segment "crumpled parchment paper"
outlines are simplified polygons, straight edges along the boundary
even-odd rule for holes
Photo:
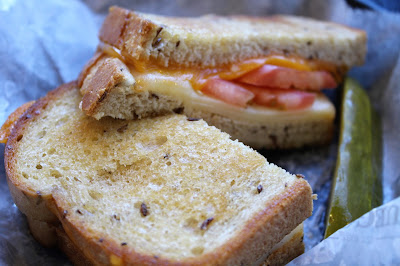
[[[292,261],[289,265],[385,265],[399,265],[400,259],[400,197],[384,205],[374,209],[335,233],[301,256]]]
[[[318,200],[314,202],[314,213],[305,223],[305,240],[307,253],[295,260],[294,264],[358,264],[364,262],[368,264],[400,264],[398,250],[400,250],[400,200],[390,201],[400,195],[400,168],[396,165],[400,158],[400,106],[400,16],[395,13],[354,10],[347,6],[346,2],[333,0],[325,1],[314,0],[306,1],[284,0],[278,1],[238,0],[234,1],[144,0],[88,0],[84,1],[72,0],[68,1],[34,0],[30,1],[16,0],[0,0],[0,124],[4,122],[9,114],[19,106],[28,101],[37,99],[63,83],[76,79],[83,66],[93,54],[98,43],[97,34],[109,6],[115,4],[140,11],[166,15],[183,16],[196,16],[209,13],[226,15],[231,14],[245,14],[261,16],[278,13],[299,15],[337,22],[366,30],[368,35],[368,52],[365,65],[351,70],[349,74],[359,80],[369,93],[372,103],[382,116],[383,128],[383,166],[384,202],[389,204],[368,214],[321,242],[324,230],[324,220],[337,151],[337,138],[330,146],[290,151],[260,151],[269,160],[293,173],[303,173],[318,195]],[[4,165],[4,145],[0,145],[0,264],[15,265],[69,265],[67,258],[59,251],[43,248],[34,240],[30,234],[24,217],[13,203],[6,183]],[[386,220],[380,216],[381,210],[391,216]],[[366,219],[371,222],[365,227]]]

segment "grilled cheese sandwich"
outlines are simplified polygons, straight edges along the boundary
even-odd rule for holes
[[[83,97],[81,108],[85,113],[98,119],[105,116],[126,119],[134,119],[171,112],[182,112],[189,116],[198,116],[254,148],[292,148],[325,143],[331,139],[335,109],[331,102],[321,92],[321,88],[335,88],[351,66],[362,63],[365,53],[365,33],[339,25],[300,18],[285,16],[261,19],[209,16],[198,18],[171,18],[137,13],[113,6],[100,31],[100,44],[97,53],[80,75],[79,84]],[[221,57],[230,51],[229,57]],[[324,44],[331,47],[321,48]],[[239,37],[240,28],[243,34]]]

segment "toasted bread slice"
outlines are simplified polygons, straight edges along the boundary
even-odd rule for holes
[[[285,265],[289,262],[303,253],[304,253],[303,232],[303,223],[297,227],[289,234],[276,245],[263,263],[264,266]]]
[[[9,136],[16,122],[19,118],[34,102],[35,101],[31,101],[24,104],[15,110],[7,119],[1,127],[0,130],[0,143],[6,143]]]
[[[211,15],[195,18],[184,18],[168,17],[139,13],[116,7],[112,7],[101,29],[99,36],[100,40],[119,49],[122,55],[137,61],[145,61],[149,60],[163,66],[168,66],[172,65],[210,67],[236,63],[247,59],[260,57],[272,54],[293,55],[307,59],[316,59],[332,63],[336,65],[349,67],[363,63],[366,49],[366,35],[363,31],[328,22],[323,22],[307,18],[291,16],[274,16],[263,18],[240,16],[223,17]]]
[[[11,193],[17,206],[32,220],[54,223],[60,222],[63,230],[75,246],[81,250],[88,261],[95,264],[200,264],[204,265],[221,264],[251,264],[273,251],[274,246],[312,213],[312,190],[307,182],[266,161],[264,157],[245,145],[229,139],[228,135],[200,120],[189,119],[181,115],[171,115],[134,121],[113,120],[109,118],[98,121],[83,114],[78,107],[80,96],[75,82],[62,86],[31,106],[18,121],[11,133],[5,148],[5,162],[7,178]]]
[[[60,225],[55,225],[40,221],[32,220],[27,217],[30,230],[32,234],[38,242],[47,247],[57,247],[64,252],[73,263],[75,265],[92,265],[92,263],[86,258],[84,254],[71,240]],[[254,265],[284,265],[303,253],[304,252],[303,233],[303,223],[302,223],[286,236],[277,244],[273,248],[270,254],[265,254],[265,256],[259,259]]]
[[[290,111],[277,110],[265,107],[249,106],[245,108],[237,107],[209,97],[193,89],[189,82],[156,72],[148,73],[135,73],[135,79],[130,72],[127,65],[119,59],[98,52],[81,74],[82,82],[81,92],[83,96],[80,106],[85,113],[98,119],[105,116],[109,116],[122,119],[134,119],[176,112],[181,112],[190,117],[202,118],[209,124],[214,126],[231,135],[232,139],[238,139],[244,143],[257,149],[262,148],[297,148],[305,146],[329,143],[333,135],[333,123],[335,115],[335,109],[333,105],[323,94],[319,94],[313,105],[309,109]]]

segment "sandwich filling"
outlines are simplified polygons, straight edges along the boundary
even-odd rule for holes
[[[272,55],[263,58],[251,59],[232,65],[213,68],[201,69],[190,68],[186,69],[179,68],[179,66],[161,67],[151,62],[144,62],[137,60],[133,60],[114,47],[103,43],[100,47],[102,52],[112,57],[116,57],[128,65],[133,76],[140,84],[140,77],[145,73],[154,73],[172,77],[181,81],[189,81],[193,90],[201,94],[221,101],[227,104],[242,108],[253,106],[266,107],[271,109],[292,111],[308,109],[313,106],[322,89],[331,89],[336,88],[346,70],[326,62],[307,60],[292,56]]]

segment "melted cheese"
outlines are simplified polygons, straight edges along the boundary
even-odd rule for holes
[[[182,77],[187,78],[191,83],[194,90],[201,90],[208,78],[219,77],[225,80],[231,80],[239,78],[241,76],[266,64],[289,68],[304,71],[310,71],[323,70],[331,73],[338,82],[341,80],[342,73],[345,69],[336,67],[334,64],[316,60],[306,60],[299,57],[293,56],[271,55],[260,58],[250,59],[234,64],[211,68],[183,68],[178,65],[172,65],[168,67],[162,67],[151,61],[141,61],[131,59],[129,55],[122,54],[117,48],[103,43],[100,46],[103,52],[113,57],[117,57],[136,71],[142,73],[157,72],[177,78]]]
[[[237,107],[204,95],[199,91],[195,91],[192,87],[189,77],[185,78],[177,78],[173,76],[155,72],[148,73],[132,72],[136,82],[134,89],[139,92],[147,90],[156,93],[172,96],[181,100],[186,108],[190,108],[207,112],[215,113],[233,119],[256,123],[261,123],[285,121],[297,121],[301,119],[305,121],[309,120],[322,119],[333,120],[335,115],[335,109],[332,103],[323,94],[319,94],[311,107],[303,110],[287,111],[278,110],[260,106],[250,105],[245,108]]]
[[[120,51],[111,46],[103,44],[100,48],[107,54],[113,57],[117,57],[127,64],[136,82],[134,90],[138,92],[147,90],[156,93],[167,95],[181,100],[186,108],[190,108],[207,112],[212,112],[235,120],[239,120],[256,123],[264,123],[284,121],[297,121],[301,118],[303,121],[319,119],[333,120],[335,116],[335,109],[331,102],[321,93],[318,94],[312,106],[306,109],[300,110],[279,110],[262,106],[250,105],[245,108],[237,107],[216,99],[203,95],[201,91],[201,87],[207,79],[214,76],[218,76],[227,80],[231,80],[239,77],[265,64],[271,64],[279,66],[293,68],[298,70],[311,71],[318,69],[328,69],[334,67],[333,65],[315,61],[309,61],[294,57],[287,58],[282,56],[274,55],[263,58],[252,59],[236,64],[219,68],[200,69],[188,68],[185,69],[173,67],[167,69],[148,62],[141,62],[130,60],[125,56],[121,55]]]

